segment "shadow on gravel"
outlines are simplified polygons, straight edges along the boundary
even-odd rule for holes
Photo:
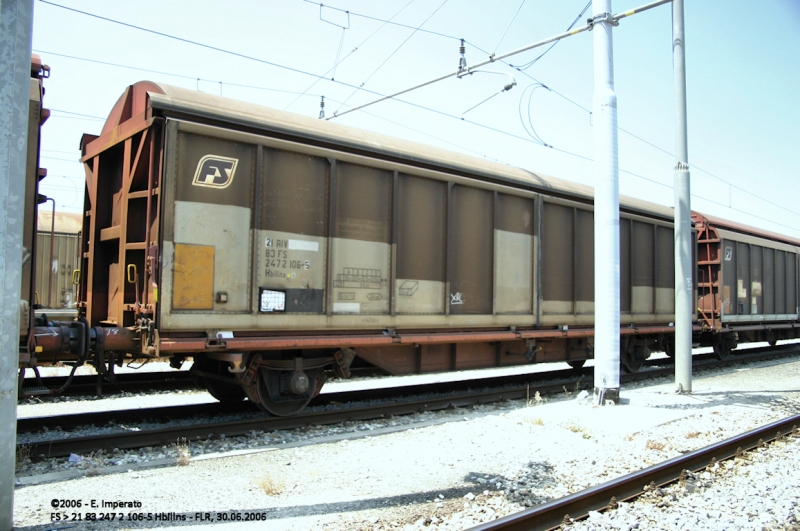
[[[699,399],[695,404],[668,404],[651,406],[654,408],[661,409],[686,410],[697,410],[723,406],[735,406],[762,407],[777,411],[785,412],[787,415],[800,413],[800,399],[785,398],[784,394],[791,393],[800,393],[800,389],[775,390],[771,389],[762,391],[740,391],[714,392],[694,392],[688,396]]]
[[[432,514],[437,510],[430,507],[432,503],[441,502],[444,506],[441,511],[448,515],[463,510],[463,503],[469,501],[463,497],[471,493],[479,496],[485,491],[496,492],[498,480],[501,485],[516,484],[518,480],[500,475],[471,472],[462,479],[467,485],[455,488],[417,492],[412,494],[329,503],[250,509],[238,509],[197,512],[141,513],[152,517],[142,520],[61,522],[30,526],[13,527],[15,531],[51,531],[74,529],[145,529],[149,528],[209,525],[239,522],[249,523],[255,527],[260,522],[289,518],[339,514],[374,509],[386,509],[425,504],[429,507],[420,507],[420,517],[423,513]],[[527,486],[528,493],[506,495],[506,500],[522,502],[527,495],[533,504],[545,503],[552,498],[534,496],[530,491],[548,484],[555,484],[552,465],[545,462],[530,462],[519,471],[519,481]],[[220,513],[228,517],[217,518]]]

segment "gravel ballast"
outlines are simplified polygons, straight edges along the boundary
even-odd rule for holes
[[[785,417],[800,412],[800,360],[791,358],[695,375],[692,395],[675,395],[673,383],[661,380],[622,388],[623,406],[592,408],[566,390],[563,397],[511,402],[329,427],[310,428],[239,438],[138,451],[139,463],[84,460],[80,462],[57,461],[52,467],[34,463],[21,471],[15,496],[15,525],[27,529],[66,528],[73,523],[51,522],[51,500],[123,500],[141,502],[141,508],[121,509],[123,513],[162,514],[170,517],[165,520],[80,523],[85,529],[174,527],[184,529],[218,526],[265,528],[263,521],[209,524],[195,520],[195,513],[234,511],[232,517],[266,519],[269,529],[383,530],[394,529],[462,529],[569,494]],[[669,490],[647,494],[654,500],[623,504],[614,513],[593,514],[589,522],[573,524],[575,529],[653,529],[641,511],[648,510],[665,529],[676,529],[674,523],[693,522],[686,529],[732,529],[747,518],[744,529],[793,529],[791,518],[797,518],[798,501],[788,486],[800,484],[800,475],[792,465],[800,457],[796,440],[772,446],[745,463],[723,464],[706,478],[700,473],[693,493]],[[719,511],[738,520],[698,517],[702,511]],[[678,508],[685,499],[689,504],[685,512]],[[763,505],[753,512],[752,499]],[[715,500],[728,493],[732,501]],[[628,518],[616,525],[611,518]],[[695,502],[693,496],[709,496]],[[742,479],[734,474],[752,474]]]

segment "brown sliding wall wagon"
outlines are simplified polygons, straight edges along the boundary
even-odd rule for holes
[[[299,412],[324,384],[326,372],[348,377],[351,366],[369,364],[392,374],[440,371],[562,360],[578,366],[592,356],[594,299],[592,189],[519,169],[331,123],[180,88],[141,82],[128,88],[113,109],[100,136],[84,135],[82,146],[87,181],[80,297],[83,318],[73,323],[37,323],[58,330],[63,339],[40,351],[94,357],[107,365],[124,357],[171,357],[175,366],[191,355],[197,378],[220,400],[241,400],[246,396],[275,415]],[[622,359],[626,369],[637,370],[652,350],[671,350],[674,297],[672,209],[623,197],[621,204],[621,285]],[[763,264],[783,263],[781,282],[772,282],[772,307],[779,319],[763,322],[783,326],[780,338],[797,336],[797,242],[783,241]],[[714,344],[720,336],[736,338],[727,308],[721,319],[704,317],[715,311],[701,306],[704,318],[697,321],[696,341]]]

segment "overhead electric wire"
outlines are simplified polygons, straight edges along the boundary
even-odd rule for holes
[[[262,63],[319,78],[323,78],[321,76],[254,57],[224,49],[175,36],[97,15],[57,4],[48,0],[38,0],[41,2],[91,17],[133,28],[138,30],[206,48],[244,58],[253,60]],[[509,136],[525,140],[529,140],[524,137],[469,120],[418,104],[397,98],[392,99],[402,103],[454,119],[468,123]],[[335,83],[354,88],[360,88],[351,84],[338,81],[329,80]],[[379,96],[384,95],[370,89],[362,88],[363,91]]]
[[[222,83],[228,86],[291,94],[304,95],[316,97],[320,97],[320,94],[308,94],[299,92],[254,85],[229,82],[214,80],[179,74],[172,72],[166,72],[116,63],[64,54],[36,49],[35,53],[46,54],[87,62],[126,69],[146,72],[176,77],[194,81],[198,80],[211,83]]]
[[[78,156],[79,156],[80,152],[80,150],[70,150],[72,151],[62,150],[43,149],[39,151],[46,152],[57,153],[74,154]]]
[[[411,34],[407,36],[405,40],[387,57],[382,61],[380,65],[360,84],[358,89],[354,90],[344,101],[345,104],[354,95],[391,59],[419,30],[427,22],[446,4],[448,0],[444,0],[418,27],[414,29]],[[342,106],[343,104],[336,109],[335,114]]]
[[[91,17],[189,44],[194,45],[234,56],[321,79],[325,79],[323,76],[263,59],[169,34],[128,23],[58,4],[48,0],[39,0],[40,2]],[[486,129],[534,143],[536,142],[524,137],[452,115],[398,98],[391,98],[397,101],[473,124]],[[692,164],[692,167],[750,195],[796,215],[798,214],[727,181],[706,170]],[[333,80],[327,80],[334,83],[362,90],[377,96],[384,97],[380,93],[344,82]],[[723,204],[717,203],[723,206],[796,231],[796,229],[740,210]],[[459,39],[453,36],[427,30],[419,30],[424,32],[452,39]],[[356,13],[350,11],[351,15],[384,22],[382,19]],[[398,23],[386,22],[388,23],[413,29],[414,27]],[[619,129],[642,141],[643,139],[627,131]],[[552,91],[570,101],[572,101],[554,90]],[[528,74],[519,68],[514,68],[526,75]],[[471,43],[477,49],[485,53],[488,53]],[[318,4],[309,0],[303,0],[309,3]],[[660,151],[668,152],[659,147]],[[500,61],[510,66],[506,61]],[[586,109],[574,102],[580,108]]]
[[[528,68],[537,62],[545,55],[557,45],[561,41],[555,41],[543,52],[538,56],[524,65],[516,66],[509,64],[510,67],[516,68],[521,71]],[[591,5],[592,1],[590,0],[579,14],[573,21],[567,29],[567,31],[571,30],[573,27],[580,19],[585,13]]]
[[[409,29],[418,29],[413,26],[391,21],[391,19],[387,20],[351,11],[333,7],[325,4],[326,8],[342,12],[348,13],[353,16],[367,19]],[[443,33],[430,30],[419,29],[418,31],[425,33],[447,38],[458,40],[461,40],[459,38],[449,35]],[[304,2],[313,4],[314,5],[324,5],[320,3],[310,0],[303,0]]]
[[[394,14],[390,19],[385,21],[365,39],[361,43],[356,46],[322,76],[326,76],[340,64],[357,51],[386,25],[408,7],[415,0],[411,0]],[[326,78],[319,78],[315,80],[296,98],[286,106],[284,108],[285,111],[294,104],[299,98],[301,96],[305,94],[321,80]]]
[[[524,70],[536,62],[557,43],[553,43],[547,50],[525,65],[515,66],[505,61],[501,62],[525,75],[544,86],[562,98],[591,115],[591,111],[565,95],[543,83],[529,74]],[[695,164],[690,164],[691,168],[695,169],[712,177],[736,189],[792,214],[800,217],[800,213],[796,212],[762,197],[731,182]],[[674,157],[673,153],[619,126],[620,131],[664,153]],[[409,28],[414,27],[349,11],[351,15]],[[457,36],[425,30],[419,30],[446,38],[456,40],[461,40]],[[574,26],[591,6],[589,1],[581,12],[570,25],[570,29]],[[488,51],[483,49],[469,40],[465,40],[465,42],[486,55],[490,55]],[[311,0],[302,0],[306,2],[316,4]]]
[[[517,10],[509,23],[500,39],[495,47],[494,52],[496,52],[498,47],[502,42],[509,30],[511,26],[517,17],[526,0],[522,0]]]
[[[540,83],[536,83],[528,86],[524,89],[520,98],[518,106],[518,114],[522,125],[527,134],[536,141],[547,147],[551,147],[541,139],[541,138],[536,132],[530,117],[530,107],[533,94],[537,88],[543,88],[550,90],[548,87]],[[523,118],[522,111],[522,104],[525,94],[530,89],[532,90],[528,99],[527,112],[527,116]],[[525,119],[527,117],[527,125]],[[528,129],[530,126],[530,132]]]
[[[143,27],[87,12],[55,3],[48,0],[39,0],[40,2],[84,15],[156,35],[170,39],[226,54],[297,73],[313,77],[326,79],[328,81],[352,88],[359,88],[354,85],[339,81],[327,79],[322,76],[296,68],[284,65],[238,52],[199,42]],[[366,91],[378,96],[382,96],[381,94],[367,89],[362,89]]]
[[[79,158],[71,159],[62,158],[58,157],[46,156],[40,156],[41,159],[55,160],[73,162],[80,162]]]
[[[745,189],[693,163],[690,163],[690,168],[701,172],[708,175],[713,178],[751,196],[770,204],[794,215],[800,216],[800,213],[773,202],[755,193]],[[628,130],[618,126],[618,130],[640,141],[672,157],[676,156],[673,153],[655,144]],[[591,115],[592,113],[590,110],[563,94],[552,88],[547,85],[547,89]],[[542,84],[539,80],[528,73],[522,70],[515,68],[515,69],[537,83]],[[505,61],[501,61],[509,66]]]
[[[69,111],[67,111],[59,109],[50,108],[49,110],[55,112],[63,113],[71,115],[79,116],[84,117],[96,119],[105,120],[106,118],[85,114]]]

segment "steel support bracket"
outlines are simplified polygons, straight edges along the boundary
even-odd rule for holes
[[[612,14],[608,12],[604,12],[599,14],[594,17],[587,19],[587,23],[590,27],[590,31],[593,30],[595,24],[599,22],[607,22],[614,26],[618,26],[619,22]]]
[[[248,367],[242,376],[240,383],[243,385],[250,385],[256,377],[261,361],[261,356],[258,354],[256,354],[249,360]]]

